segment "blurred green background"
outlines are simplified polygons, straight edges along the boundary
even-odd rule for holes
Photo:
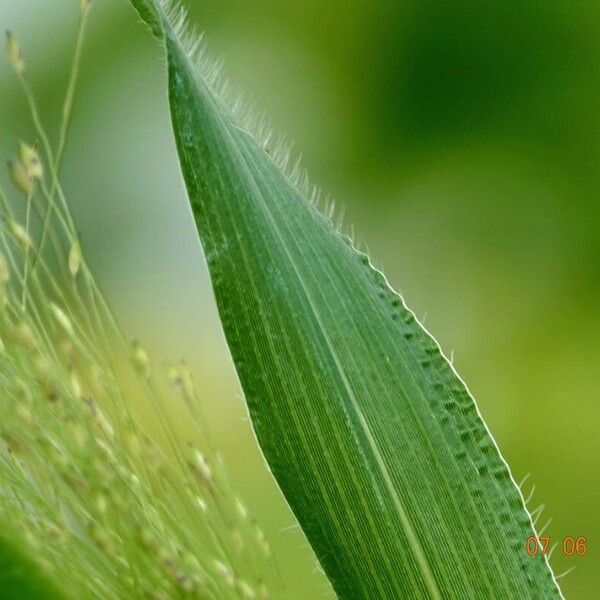
[[[536,488],[532,507],[545,503],[552,542],[569,535],[588,537],[590,550],[584,558],[564,558],[559,547],[552,560],[558,574],[575,564],[577,568],[562,581],[566,598],[593,598],[600,587],[600,136],[600,7],[594,2],[538,0],[442,1],[290,0],[188,0],[193,19],[206,33],[214,53],[224,56],[228,72],[272,117],[275,128],[293,139],[315,181],[335,197],[380,266],[449,353],[474,394],[518,481],[528,473]],[[264,466],[249,426],[236,378],[221,332],[207,274],[186,201],[169,124],[161,53],[124,0],[96,0],[63,176],[87,253],[127,334],[145,342],[157,362],[185,357],[197,376],[216,441],[226,456],[235,482],[270,536],[290,598],[328,598],[332,595],[305,542]],[[12,28],[21,42],[48,127],[55,132],[73,43],[78,1],[0,0],[0,29]],[[17,84],[5,61],[0,67],[0,154],[9,158],[17,138],[34,138]]]

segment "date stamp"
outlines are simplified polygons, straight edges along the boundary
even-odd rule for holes
[[[588,539],[584,536],[575,536],[567,535],[553,542],[550,536],[531,536],[526,540],[525,549],[528,555],[532,557],[549,555],[552,551],[553,546],[559,547],[563,555],[569,557],[583,557],[587,555],[589,551]]]

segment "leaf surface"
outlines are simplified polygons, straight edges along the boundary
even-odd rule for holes
[[[433,339],[366,256],[306,199],[306,187],[301,176],[284,172],[262,140],[250,134],[223,97],[209,69],[192,61],[174,16],[159,2],[132,0],[142,15],[151,13],[159,20],[167,56],[171,114],[182,170],[210,273],[222,323],[260,446],[277,481],[340,598],[561,598],[561,594],[546,559],[527,556],[525,540],[535,532],[522,496],[483,421],[470,394]]]

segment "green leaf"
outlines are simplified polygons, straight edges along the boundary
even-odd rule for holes
[[[30,560],[22,551],[16,543],[9,541],[5,531],[0,541],[0,597],[4,600],[57,600],[64,597],[36,563]]]
[[[340,598],[554,598],[562,596],[545,557],[528,557],[524,543],[535,531],[523,498],[466,388],[433,339],[365,255],[306,199],[308,190],[301,171],[285,172],[279,152],[266,151],[263,131],[252,136],[240,110],[224,101],[224,90],[204,59],[193,61],[175,18],[161,2],[153,4],[162,26],[168,65],[169,95],[173,127],[189,197],[208,264],[224,330],[246,398],[254,429],[268,464]]]

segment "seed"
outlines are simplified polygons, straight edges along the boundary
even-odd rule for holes
[[[97,445],[103,453],[110,463],[115,464],[116,462],[116,458],[112,449],[105,441],[99,438],[96,438],[96,443]]]
[[[229,587],[234,587],[235,583],[235,579],[230,569],[225,564],[218,560],[213,560],[213,565],[216,573]]]
[[[252,588],[247,582],[242,580],[238,580],[237,585],[239,591],[241,595],[244,600],[255,600],[257,596],[255,592]]]
[[[20,47],[14,35],[10,31],[6,31],[6,44],[7,52],[10,64],[17,74],[22,75],[25,71],[25,64]]]
[[[47,537],[52,540],[56,542],[61,543],[65,541],[67,537],[65,529],[53,523],[49,522],[42,522],[41,526],[42,530]]]
[[[50,303],[50,309],[54,317],[57,322],[69,336],[73,335],[73,327],[71,321],[67,315],[58,306],[51,302]]]
[[[46,357],[39,355],[34,361],[33,366],[35,375],[47,398],[52,402],[56,401],[60,398],[59,384],[54,371],[50,362]]]
[[[108,504],[107,500],[105,496],[101,494],[99,494],[96,499],[96,505],[100,514],[104,514],[106,513],[108,508]]]
[[[133,365],[136,370],[142,377],[147,378],[150,373],[150,368],[149,359],[147,354],[143,347],[135,340],[132,344],[132,349],[131,358]]]
[[[248,515],[247,509],[246,508],[239,498],[235,498],[235,504],[236,510],[241,520],[244,521],[247,519]]]
[[[99,429],[103,433],[108,437],[111,438],[114,436],[114,431],[111,425],[101,410],[93,401],[89,399],[85,399],[85,403],[89,410],[93,422]]]
[[[171,577],[175,578],[177,575],[176,566],[176,562],[172,555],[168,551],[163,548],[159,548],[157,555],[157,558],[165,573]]]
[[[257,526],[255,527],[256,537],[259,545],[266,557],[270,556],[270,546],[266,537],[263,531]]]
[[[26,249],[32,245],[32,241],[27,232],[21,225],[16,222],[11,220],[9,222],[9,226],[13,235],[23,248]]]
[[[19,148],[20,157],[29,177],[33,180],[43,180],[43,168],[37,151],[34,147],[20,141]]]
[[[184,363],[182,363],[179,370],[180,374],[181,382],[181,390],[185,398],[189,400],[189,399],[193,398],[195,392],[194,385],[191,373]]]
[[[70,375],[70,382],[73,395],[79,401],[82,397],[82,391],[80,382],[75,371],[72,371]]]
[[[8,166],[12,181],[16,188],[23,193],[26,197],[30,197],[33,193],[34,187],[34,181],[23,162],[19,161],[8,161]]]
[[[81,250],[79,244],[76,242],[72,242],[68,258],[68,263],[69,271],[72,277],[75,278],[79,271],[81,264]]]
[[[195,500],[196,504],[200,509],[203,513],[207,513],[208,509],[208,505],[207,505],[206,501],[199,496],[196,496]]]
[[[112,546],[111,542],[110,537],[107,532],[102,529],[96,524],[92,522],[88,529],[90,535],[93,540],[100,549],[107,554],[112,554]]]
[[[198,479],[202,482],[208,484],[212,483],[212,471],[204,455],[198,450],[194,448],[194,453],[193,462],[191,466]]]

